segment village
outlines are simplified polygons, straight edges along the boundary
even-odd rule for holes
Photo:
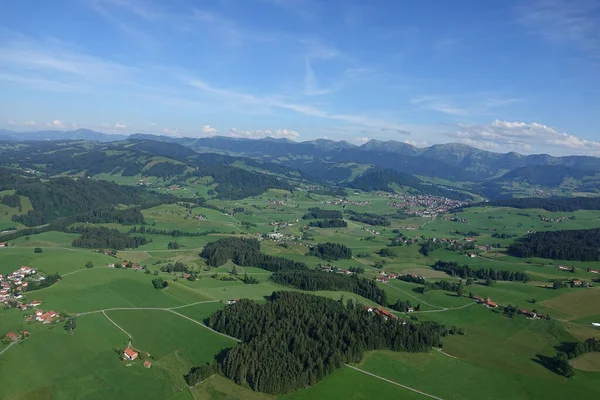
[[[472,201],[462,201],[449,199],[444,197],[440,197],[428,195],[417,195],[395,194],[386,194],[385,196],[389,199],[397,200],[388,203],[389,206],[401,209],[405,209],[405,214],[426,217],[434,217],[440,214],[446,213],[453,209],[461,207],[470,204]],[[416,208],[424,208],[424,210],[411,209]]]
[[[17,306],[22,306],[21,298],[23,298],[23,294],[27,289],[29,285],[29,281],[33,280],[32,276],[38,274],[36,270],[27,266],[22,266],[22,267],[6,276],[6,277],[0,274],[0,302],[6,305],[10,303],[18,303]],[[39,281],[46,280],[44,276],[39,275],[34,279]]]

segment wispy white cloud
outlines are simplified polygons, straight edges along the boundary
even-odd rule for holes
[[[596,0],[530,0],[521,2],[517,9],[519,22],[548,40],[565,45],[574,45],[581,51],[594,58],[600,58],[600,21],[597,16],[600,9],[600,3]]]
[[[56,41],[52,40],[38,41],[28,39],[0,44],[0,66],[5,71],[0,71],[7,78],[19,76],[25,81],[26,73],[48,74],[53,73],[52,78],[57,79],[59,75],[64,76],[75,76],[80,79],[109,80],[125,79],[137,69],[119,63],[80,53],[67,48]],[[27,79],[50,79],[45,74],[43,78],[31,74]],[[21,71],[18,76],[12,71]],[[71,80],[64,84],[66,85],[73,84]]]
[[[438,95],[422,96],[411,99],[409,103],[420,109],[435,111],[448,115],[465,117],[464,116],[489,114],[493,109],[510,105],[521,101],[521,99],[515,98],[507,98],[499,96],[485,95],[474,95],[446,96]]]
[[[314,0],[263,0],[264,2],[272,4],[288,12],[306,22],[310,22],[319,18],[321,11],[322,4]]]
[[[97,11],[100,12],[105,12],[109,8],[114,8],[128,12],[138,17],[148,21],[155,21],[166,17],[165,13],[160,11],[156,8],[157,4],[148,1],[128,0],[89,0],[89,5]]]
[[[468,110],[451,105],[442,99],[438,96],[421,96],[410,100],[410,104],[418,106],[424,109],[441,112],[442,113],[457,116],[463,116],[469,114]]]
[[[492,150],[508,149],[528,153],[550,151],[554,153],[562,153],[575,151],[586,154],[600,155],[600,142],[587,140],[568,133],[561,132],[555,129],[539,123],[515,122],[496,120],[484,125],[470,124],[458,124],[454,132],[449,133],[448,136],[455,138],[464,143],[477,147]]]
[[[227,136],[238,138],[244,138],[255,139],[267,137],[283,138],[292,139],[296,139],[300,136],[298,132],[294,130],[286,129],[280,129],[272,130],[274,129],[254,130],[243,130],[232,128],[229,131]]]

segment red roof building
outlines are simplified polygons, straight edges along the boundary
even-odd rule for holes
[[[124,355],[127,359],[132,360],[134,360],[139,357],[137,356],[139,355],[138,352],[137,352],[130,347],[128,346],[124,351]]]
[[[152,364],[150,361],[146,360],[145,360],[143,364],[145,366],[143,367],[150,368],[151,368]]]
[[[10,332],[6,334],[6,338],[7,337],[13,342],[17,341],[18,339],[18,335],[14,332]]]

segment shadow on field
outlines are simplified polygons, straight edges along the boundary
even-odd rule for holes
[[[577,342],[570,342],[564,341],[559,344],[560,345],[555,346],[555,349],[559,352],[563,352],[568,354],[573,353],[577,344]]]
[[[555,367],[555,363],[553,362],[553,358],[551,357],[539,354],[536,354],[536,358],[532,358],[531,360],[543,366],[547,369],[557,374],[562,376],[563,374],[558,371]]]

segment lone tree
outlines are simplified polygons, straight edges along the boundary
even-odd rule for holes
[[[168,282],[163,280],[162,278],[157,278],[152,280],[152,283],[155,289],[162,289],[167,287],[168,286]]]
[[[93,261],[87,261],[85,265],[87,269],[88,268],[93,268],[94,266],[92,262]]]
[[[235,276],[239,275],[238,274],[238,272],[235,264],[234,264],[231,270],[231,274]]]
[[[38,247],[37,246],[34,250],[34,253],[42,253],[42,248]]]
[[[74,331],[76,327],[76,323],[75,318],[69,318],[65,323],[64,327],[66,331],[71,332],[73,332]]]

